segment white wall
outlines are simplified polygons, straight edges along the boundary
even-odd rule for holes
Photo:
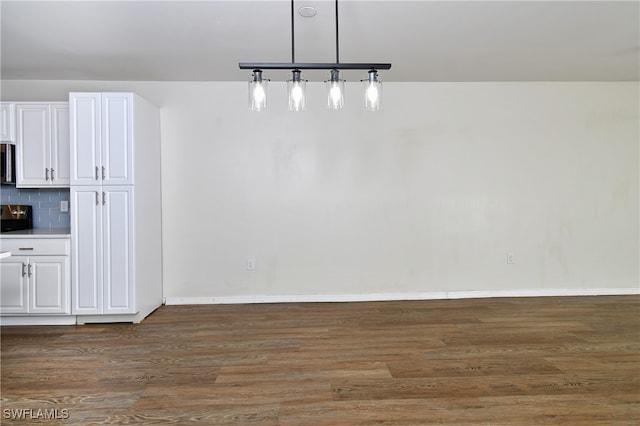
[[[639,291],[639,83],[385,83],[385,111],[371,114],[361,111],[359,85],[348,83],[347,108],[339,112],[323,110],[323,85],[310,83],[309,112],[287,113],[283,83],[271,83],[269,112],[257,114],[246,111],[246,83],[3,81],[2,100],[63,100],[69,90],[134,90],[162,108],[164,295],[174,301],[261,295],[327,295],[408,294],[476,291],[481,292],[571,291],[588,293],[592,289]],[[248,255],[258,260],[255,272],[244,269]],[[506,265],[506,253],[514,253],[515,264]]]

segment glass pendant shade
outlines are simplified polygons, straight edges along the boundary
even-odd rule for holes
[[[288,109],[291,111],[304,111],[306,108],[306,80],[301,80],[301,71],[296,69],[292,71],[292,79],[287,81],[289,105]]]
[[[377,72],[375,70],[371,70],[368,74],[368,79],[364,80],[365,88],[365,109],[369,111],[379,111],[382,107],[382,85],[378,78]]]
[[[262,80],[262,71],[258,70],[254,70],[252,77],[252,80],[249,81],[249,108],[251,111],[258,112],[266,110],[267,104],[267,86],[268,80]]]
[[[325,82],[326,86],[327,94],[327,104],[328,108],[333,110],[342,109],[344,105],[344,80],[340,80],[339,75],[339,70],[333,69],[331,72],[330,80]]]

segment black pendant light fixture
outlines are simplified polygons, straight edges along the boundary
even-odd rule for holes
[[[290,69],[293,77],[287,82],[289,105],[289,111],[303,111],[306,107],[306,80],[302,80],[302,70],[330,70],[329,80],[325,81],[327,96],[327,108],[332,109],[341,109],[344,104],[344,80],[340,80],[340,70],[368,70],[368,77],[363,81],[365,86],[364,97],[365,110],[376,111],[381,108],[382,85],[378,77],[378,70],[387,70],[391,68],[391,63],[341,63],[339,59],[339,19],[338,0],[335,0],[335,23],[336,61],[332,63],[301,63],[295,61],[294,0],[291,0],[291,63],[273,62],[239,62],[239,69],[253,69],[252,78],[249,82],[249,108],[253,111],[262,111],[266,109],[267,103],[267,84],[269,80],[262,78],[263,70],[277,70]]]

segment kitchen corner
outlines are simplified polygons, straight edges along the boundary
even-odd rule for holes
[[[70,92],[68,102],[0,102],[0,142],[15,145],[15,167],[4,167],[15,172],[15,186],[2,185],[0,193],[3,215],[0,251],[12,253],[1,262],[2,284],[0,288],[0,325],[79,324],[102,322],[139,322],[162,304],[162,264],[160,172],[160,109],[132,92]],[[20,223],[25,216],[33,223]],[[111,130],[96,133],[96,129]]]

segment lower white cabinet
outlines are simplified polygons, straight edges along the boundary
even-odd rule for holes
[[[26,264],[28,261],[28,257],[14,257],[3,259],[0,268],[0,307],[2,314],[15,313],[28,313],[29,303],[28,291],[29,293],[28,279],[26,275]]]
[[[42,314],[71,314],[69,239],[39,241],[31,239],[15,239],[2,243],[3,250],[9,250],[13,253],[29,253],[29,255],[17,255],[0,260],[0,314],[4,315],[25,314],[33,315]]]
[[[71,188],[72,222],[73,289],[74,299],[72,313],[77,315],[88,314],[96,315],[105,314],[136,314],[134,285],[133,232],[133,187],[129,186],[85,186]]]

